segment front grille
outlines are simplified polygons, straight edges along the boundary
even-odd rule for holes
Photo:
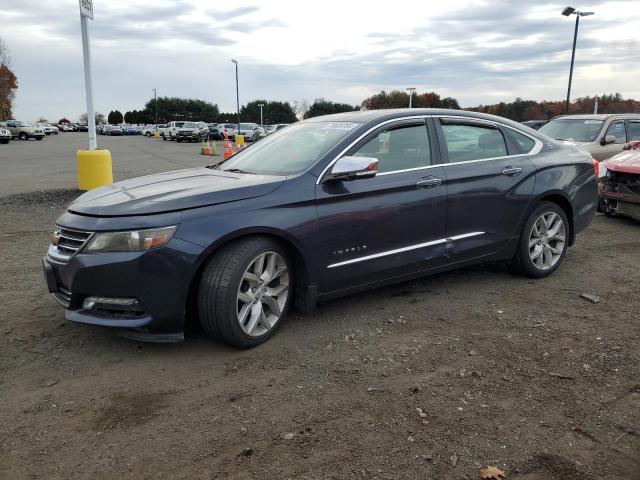
[[[57,225],[55,235],[59,238],[56,247],[60,254],[67,255],[72,255],[82,248],[89,239],[93,233],[93,232],[73,230],[58,226]]]
[[[69,308],[71,300],[71,292],[61,287],[58,287],[58,291],[53,294],[56,301],[66,308]]]

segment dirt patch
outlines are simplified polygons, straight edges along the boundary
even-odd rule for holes
[[[109,398],[109,404],[102,408],[96,409],[95,425],[98,430],[105,429],[114,429],[119,428],[123,429],[132,428],[145,424],[158,414],[167,404],[167,393],[161,392],[137,392],[133,393],[118,393]]]

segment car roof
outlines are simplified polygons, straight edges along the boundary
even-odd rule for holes
[[[392,120],[396,118],[404,118],[410,116],[435,115],[465,117],[472,119],[477,119],[503,123],[514,127],[520,129],[522,128],[522,124],[503,117],[465,110],[426,108],[403,108],[401,109],[391,109],[367,110],[327,115],[304,120],[304,122],[321,122],[319,121],[342,122],[377,123],[381,121]]]
[[[583,114],[563,115],[557,116],[552,118],[552,120],[561,119],[591,120],[606,120],[610,118],[624,118],[622,119],[631,118],[640,118],[640,113],[636,114],[630,113],[626,113],[624,114]]]

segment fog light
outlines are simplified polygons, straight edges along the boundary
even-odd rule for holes
[[[133,298],[121,298],[99,297],[87,297],[83,303],[83,308],[89,310],[95,308],[99,308],[111,310],[124,310],[139,311],[143,309],[137,299]]]

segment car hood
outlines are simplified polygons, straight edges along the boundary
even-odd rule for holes
[[[607,169],[611,171],[625,173],[636,174],[640,175],[640,150],[626,150],[602,162]]]
[[[286,180],[286,177],[233,173],[202,167],[156,174],[130,179],[88,191],[76,199],[69,207],[69,212],[87,215],[112,217],[154,214],[206,206],[258,197],[271,193]]]

